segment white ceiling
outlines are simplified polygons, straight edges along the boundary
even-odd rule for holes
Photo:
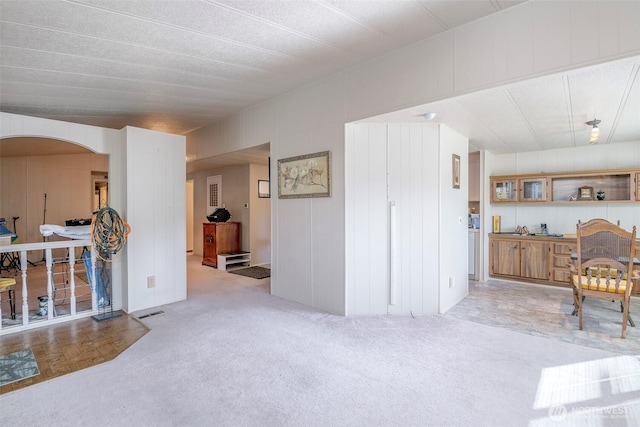
[[[181,134],[222,119],[239,110],[349,66],[523,2],[507,0],[279,0],[67,0],[0,0],[0,111],[119,129],[127,125]],[[423,106],[375,119],[404,122],[424,119],[415,117],[427,111],[436,111],[437,120],[470,137],[472,149],[487,149],[497,152],[523,151],[580,145],[588,141],[588,127],[583,123],[595,117],[602,120],[602,143],[640,140],[640,90],[638,86],[639,58],[589,70],[582,70]],[[191,170],[266,156],[269,147],[260,147],[220,159],[205,159],[187,167]],[[5,140],[0,146],[1,154],[8,150]]]

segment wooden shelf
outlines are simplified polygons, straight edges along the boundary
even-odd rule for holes
[[[500,176],[491,176],[491,203],[529,203],[533,202],[545,204],[552,203],[624,203],[640,201],[640,169],[621,169],[619,170],[606,170],[571,172],[547,174],[535,174]],[[591,194],[589,199],[580,198],[586,194]],[[584,194],[580,191],[585,188]],[[603,198],[599,199],[600,194]]]

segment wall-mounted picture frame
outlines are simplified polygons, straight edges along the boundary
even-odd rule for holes
[[[455,190],[460,188],[460,156],[453,153],[452,158],[452,186]]]
[[[594,196],[593,187],[589,186],[583,186],[578,189],[578,200],[594,200]]]
[[[270,181],[266,180],[258,180],[258,197],[261,198],[270,198]]]
[[[278,168],[277,172],[278,180],[278,197],[282,199],[293,198],[331,197],[331,154],[329,150],[321,152],[282,159],[278,160]]]

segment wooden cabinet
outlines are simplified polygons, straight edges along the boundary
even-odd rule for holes
[[[520,242],[521,252],[521,277],[525,278],[543,280],[548,280],[550,276],[549,264],[550,244],[546,242],[534,241],[525,241]]]
[[[520,276],[520,245],[519,241],[513,240],[500,240],[496,239],[491,242],[490,258],[491,273],[496,275],[513,276]]]
[[[222,223],[203,223],[203,259],[202,264],[217,268],[218,254],[239,252],[241,243],[241,224],[237,222],[226,222]]]
[[[491,239],[490,263],[492,275],[505,276],[530,279],[543,280],[548,280],[550,275],[549,264],[549,258],[550,246],[548,242],[511,239]]]
[[[546,202],[548,199],[548,178],[544,177],[530,177],[526,178],[510,177],[492,177],[490,181],[492,190],[491,199],[491,203],[526,202]]]
[[[513,178],[501,177],[491,177],[490,181],[491,185],[491,202],[494,203],[517,202],[518,187],[517,186],[518,180]]]
[[[556,203],[619,203],[640,201],[640,169],[620,169],[618,170],[603,170],[546,174],[525,175],[494,176],[490,178],[492,191],[491,198],[491,203],[537,202]],[[581,189],[587,189],[586,193],[592,194],[590,197],[582,197]]]
[[[519,201],[524,202],[544,202],[548,200],[548,179],[543,177],[539,178],[519,179]]]
[[[571,255],[576,252],[577,242],[575,237],[548,237],[495,234],[489,233],[489,255],[490,277],[502,277],[529,282],[567,287],[571,287],[570,276],[572,262]],[[636,242],[636,253],[640,253],[640,238]],[[640,295],[639,290],[634,287],[634,295]]]

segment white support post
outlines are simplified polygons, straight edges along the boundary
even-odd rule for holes
[[[48,320],[52,320],[53,318],[54,301],[53,300],[53,277],[52,266],[53,262],[52,257],[52,252],[51,248],[46,248],[45,251],[46,262],[47,276],[47,293],[48,297],[47,314]]]
[[[70,310],[71,316],[76,316],[76,305],[75,282],[75,248],[69,248],[69,271],[70,301]]]
[[[395,305],[397,302],[397,281],[396,277],[397,265],[397,239],[396,216],[396,206],[395,201],[391,201],[390,204],[390,274],[389,301],[391,305]]]
[[[97,289],[96,282],[97,284],[96,277],[96,252],[92,247],[91,252],[91,287],[92,307],[92,311],[96,311],[98,307],[97,306]]]
[[[27,272],[28,264],[27,251],[23,249],[20,253],[20,259],[22,282],[22,295],[23,299],[22,312],[22,322],[24,326],[28,325],[29,321],[28,291],[27,290]]]

